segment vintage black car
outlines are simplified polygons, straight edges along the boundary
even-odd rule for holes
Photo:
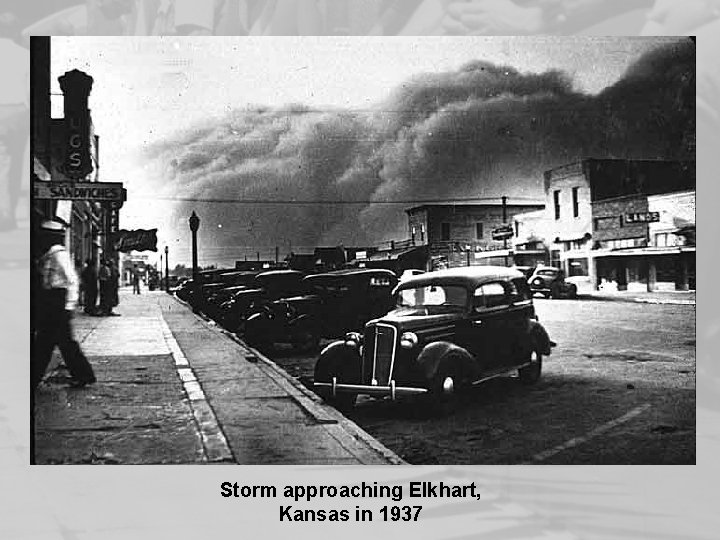
[[[349,331],[361,329],[368,320],[385,314],[392,306],[392,292],[398,280],[392,271],[384,269],[348,269],[307,276],[302,282],[306,293],[295,296],[282,298],[264,305],[262,309],[248,317],[245,326],[245,339],[252,346],[265,350],[277,343],[289,343],[299,350],[311,350],[316,349],[321,337],[338,337]]]
[[[528,280],[529,285],[533,294],[539,293],[548,298],[577,298],[577,285],[565,281],[565,273],[560,269],[549,266],[538,266]]]
[[[193,300],[194,307],[214,319],[218,317],[220,310],[220,306],[227,298],[228,290],[237,287],[249,287],[254,285],[254,280],[258,273],[253,271],[237,271],[225,270],[220,272],[216,271],[206,271],[201,277],[200,285],[196,292],[196,296]]]
[[[235,292],[232,297],[221,305],[220,323],[229,330],[240,334],[244,334],[244,327],[246,318],[253,313],[261,311],[264,305],[280,298],[301,294],[308,292],[302,279],[307,275],[303,272],[294,270],[274,270],[261,273],[255,276],[252,286]]]
[[[536,317],[530,290],[522,273],[505,267],[477,266],[434,271],[412,277],[400,283],[394,293],[395,309],[383,317],[367,322],[363,333],[348,333],[344,339],[328,345],[321,353],[315,367],[314,388],[319,395],[340,409],[353,406],[358,393],[394,397],[403,395],[426,394],[441,401],[451,401],[457,391],[496,377],[517,371],[522,382],[532,384],[540,378],[543,355],[549,355],[553,344]]]

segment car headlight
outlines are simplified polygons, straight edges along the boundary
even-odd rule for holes
[[[409,349],[413,348],[417,344],[419,340],[416,334],[412,332],[406,332],[401,335],[400,341],[400,345],[402,348]]]
[[[362,338],[361,334],[354,332],[348,332],[345,337],[345,344],[350,347],[359,348]]]

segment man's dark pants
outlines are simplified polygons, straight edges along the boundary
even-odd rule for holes
[[[38,294],[38,305],[35,310],[36,322],[36,331],[34,352],[31,364],[31,382],[33,391],[42,379],[51,360],[54,347],[58,345],[64,361],[73,378],[79,381],[88,382],[94,382],[95,378],[92,367],[73,336],[71,323],[72,313],[65,309],[65,289],[56,289],[51,291],[43,291]]]

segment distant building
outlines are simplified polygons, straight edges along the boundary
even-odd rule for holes
[[[610,285],[623,289],[653,290],[657,286],[657,267],[677,266],[673,279],[678,289],[694,286],[694,246],[686,246],[685,255],[680,256],[681,249],[677,248],[677,260],[657,258],[667,254],[658,251],[650,227],[662,235],[682,228],[665,227],[661,232],[653,223],[659,218],[658,210],[651,210],[651,204],[661,209],[669,220],[678,212],[684,217],[676,216],[684,223],[692,221],[690,228],[694,231],[695,161],[585,159],[547,171],[544,175],[546,200],[545,217],[533,233],[549,251],[549,263],[564,270],[568,276],[586,276],[593,287]],[[532,220],[520,216],[519,226],[527,228]],[[668,271],[660,270],[661,278],[667,280]]]
[[[513,223],[515,216],[532,211],[542,210],[544,206],[541,202],[533,203],[519,203],[512,201],[504,205],[499,201],[480,204],[427,204],[407,209],[410,239],[415,246],[427,246],[427,269],[490,264],[513,265],[512,250]]]

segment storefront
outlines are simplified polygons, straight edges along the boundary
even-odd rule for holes
[[[597,286],[601,289],[642,292],[653,291],[695,290],[696,285],[695,272],[695,257],[696,249],[693,245],[669,248],[655,247],[602,251],[598,250],[592,254],[597,276]]]

